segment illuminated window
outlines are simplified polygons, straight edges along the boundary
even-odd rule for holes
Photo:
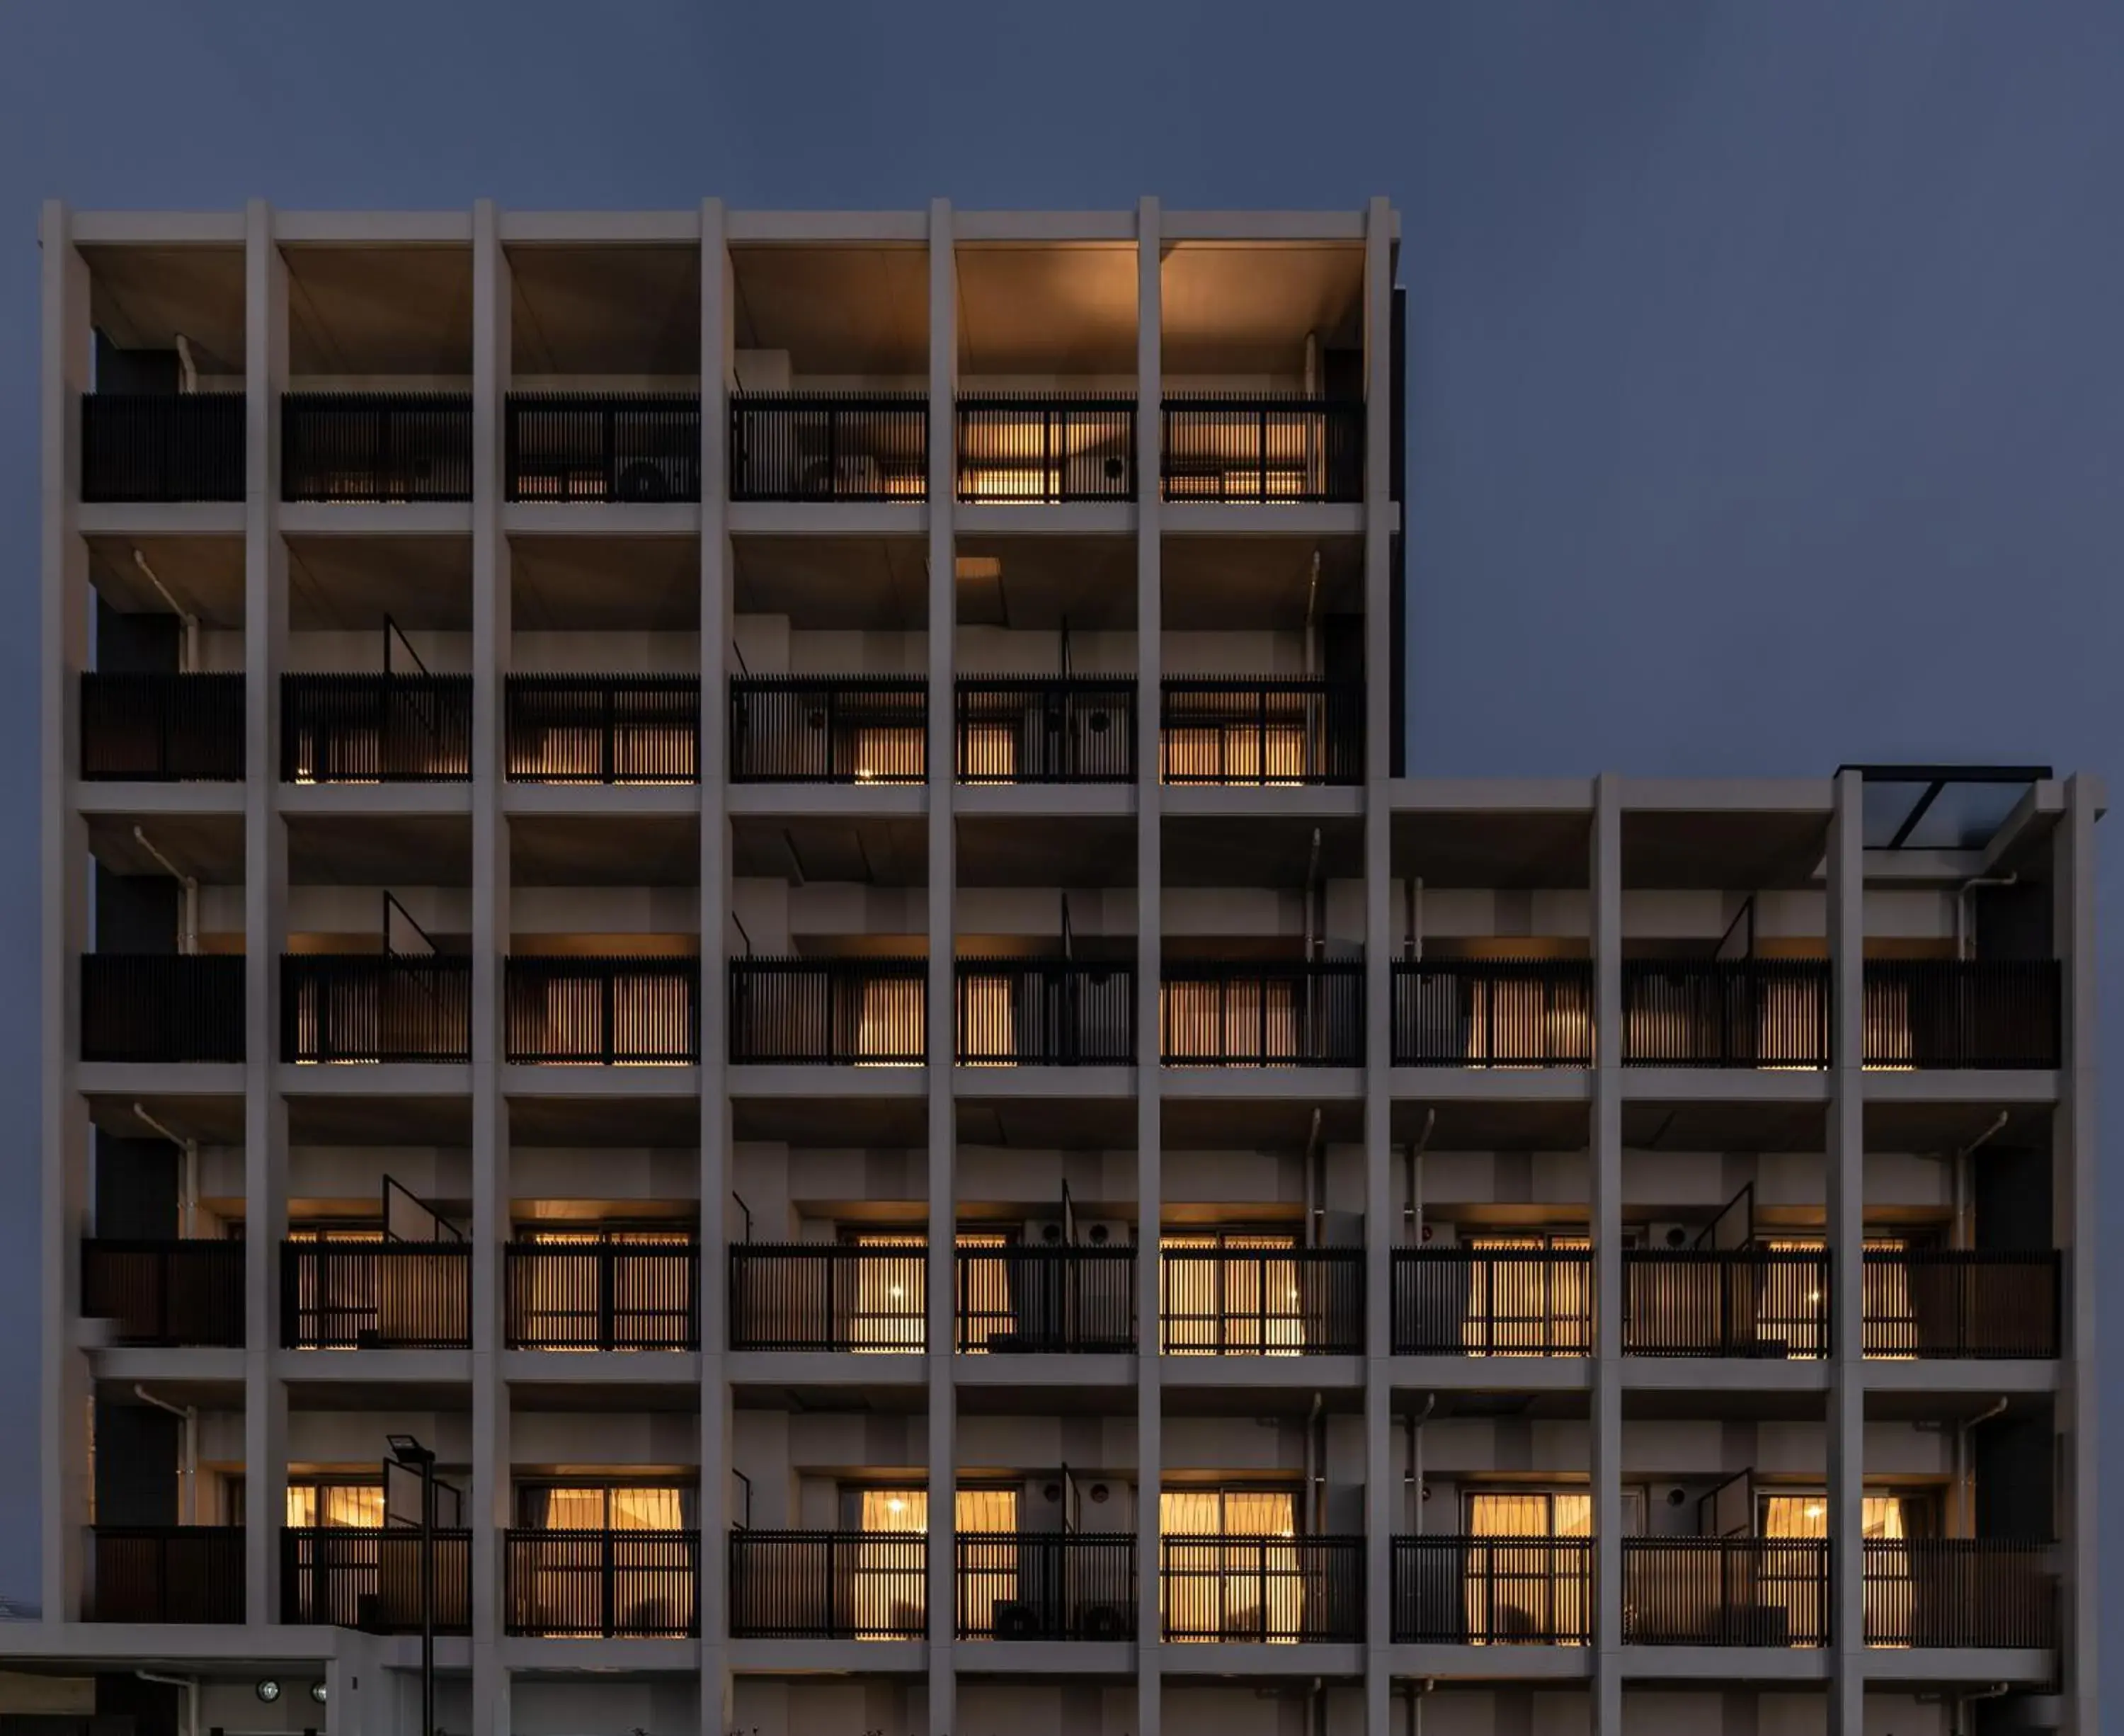
[[[1507,1253],[1527,1258],[1471,1262],[1468,1312],[1462,1324],[1462,1341],[1470,1353],[1503,1355],[1584,1355],[1590,1352],[1590,1268],[1584,1258],[1540,1259],[1542,1253],[1581,1254],[1591,1248],[1590,1238],[1581,1233],[1492,1232],[1462,1236],[1461,1245],[1472,1250]]]
[[[1290,1491],[1261,1489],[1186,1489],[1160,1492],[1159,1527],[1163,1541],[1160,1604],[1167,1639],[1183,1642],[1208,1642],[1227,1639],[1293,1642],[1303,1633],[1306,1593],[1297,1541],[1297,1498]]]
[[[1163,1351],[1170,1355],[1296,1355],[1306,1348],[1308,1316],[1301,1268],[1296,1259],[1273,1256],[1295,1252],[1298,1238],[1291,1232],[1170,1232],[1160,1235],[1160,1283]]]

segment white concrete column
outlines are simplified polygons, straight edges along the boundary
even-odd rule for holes
[[[1623,1179],[1622,1103],[1624,1040],[1620,967],[1623,950],[1621,829],[1624,781],[1609,773],[1595,780],[1589,873],[1594,987],[1594,1063],[1589,1131],[1589,1195],[1593,1268],[1593,1357],[1589,1435],[1594,1537],[1594,1672],[1591,1728],[1595,1736],[1622,1736],[1623,1593]]]
[[[505,763],[504,680],[510,661],[511,576],[508,545],[502,532],[504,398],[510,379],[512,289],[494,203],[482,199],[472,210],[473,286],[472,863],[472,1715],[474,1736],[510,1736],[509,1677],[500,1651],[505,1594],[504,1531],[510,1522],[510,1395],[504,1377],[504,1247],[510,1231],[510,1130],[502,1077],[505,960],[510,937],[510,836],[503,806]]]
[[[1137,1100],[1138,1572],[1138,1736],[1158,1736],[1162,1719],[1159,1508],[1163,1465],[1159,1241],[1162,1199],[1161,1040],[1162,836],[1159,730],[1162,675],[1162,375],[1161,211],[1158,199],[1144,196],[1138,206],[1138,324],[1136,407],[1137,661]]]
[[[1367,206],[1365,275],[1365,1092],[1364,1121],[1365,1166],[1365,1725],[1370,1736],[1389,1736],[1393,1705],[1386,1648],[1391,1639],[1391,1542],[1398,1492],[1392,1452],[1390,1290],[1393,1244],[1391,1056],[1392,867],[1390,790],[1393,660],[1385,629],[1392,618],[1391,556],[1394,506],[1391,478],[1393,213],[1385,198],[1374,198]]]
[[[939,199],[930,205],[928,248],[929,383],[928,478],[928,957],[926,1025],[928,1098],[927,1362],[928,1514],[928,1599],[929,1646],[928,1728],[932,1736],[948,1736],[956,1720],[954,1536],[956,1458],[953,1353],[955,1338],[956,1109],[953,1091],[955,1049],[956,860],[953,808],[956,601],[954,525],[956,313],[952,213],[949,201]]]
[[[246,1000],[245,1139],[247,1298],[245,1443],[247,1616],[251,1624],[278,1621],[279,1541],[284,1520],[286,1398],[280,1373],[279,1286],[281,1241],[286,1229],[289,1155],[285,1103],[278,1089],[280,957],[287,941],[287,851],[280,807],[277,690],[286,655],[287,556],[279,529],[280,395],[288,376],[286,269],[275,238],[272,210],[263,200],[253,200],[246,209],[246,349],[245,666],[246,677],[245,896]]]
[[[1825,859],[1827,934],[1830,979],[1831,1059],[1826,1133],[1826,1235],[1832,1360],[1826,1433],[1830,1564],[1830,1674],[1827,1728],[1830,1736],[1864,1736],[1863,1543],[1864,1393],[1863,1357],[1863,1280],[1864,1146],[1863,1050],[1863,779],[1855,770],[1837,774]]]
[[[701,1055],[699,1334],[701,1377],[699,1520],[702,1535],[698,1592],[702,1637],[698,1720],[703,1736],[722,1736],[735,1726],[734,1686],[729,1667],[728,1560],[732,1457],[732,1416],[726,1378],[731,1117],[728,1085],[729,839],[727,807],[727,667],[732,637],[731,566],[728,533],[728,402],[733,303],[723,203],[711,198],[701,208],[700,364],[702,427],[700,571],[701,730],[699,737]]]
[[[69,211],[55,200],[41,209],[40,713],[41,926],[40,998],[42,1016],[40,1199],[40,1526],[42,1612],[49,1622],[76,1618],[82,1583],[83,1527],[90,1513],[87,1430],[91,1389],[79,1337],[80,1241],[87,1227],[91,1141],[87,1108],[74,1084],[79,1052],[78,959],[90,944],[88,840],[78,810],[78,698],[80,674],[88,666],[90,596],[86,548],[78,531],[81,395],[90,388],[92,365],[89,271],[71,239]]]
[[[2055,1410],[2060,1481],[2055,1502],[2056,1536],[2061,1540],[2062,1729],[2065,1736],[2095,1736],[2100,1729],[2098,1698],[2103,1648],[2098,1616],[2099,1460],[2096,1424],[2101,1372],[2095,1340],[2099,1299],[2096,1181],[2099,1133],[2096,1101],[2098,968],[2093,827],[2104,804],[2097,780],[2084,773],[2066,780],[2064,812],[2053,840],[2053,943],[2061,962],[2061,1061],[2052,1151],[2053,1240],[2064,1258],[2061,1384]]]

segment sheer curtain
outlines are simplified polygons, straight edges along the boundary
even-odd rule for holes
[[[285,1524],[296,1528],[325,1527],[379,1529],[383,1523],[384,1497],[381,1485],[341,1484],[290,1484],[286,1491]]]

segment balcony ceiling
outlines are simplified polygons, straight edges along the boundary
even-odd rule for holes
[[[736,246],[731,250],[736,348],[788,350],[796,375],[894,379],[928,375],[928,253],[922,247]]]
[[[1962,1148],[1985,1134],[1997,1119],[1999,1109],[1989,1104],[1874,1102],[1864,1105],[1864,1139],[1869,1152],[1945,1153]],[[2009,1153],[2047,1152],[2051,1149],[2052,1112],[2047,1104],[2017,1103],[2009,1108],[2007,1122],[1985,1139],[1972,1160],[1981,1165],[1989,1153],[1993,1158]]]
[[[1125,816],[1087,816],[1044,820],[961,816],[956,821],[959,885],[968,887],[1049,887],[1085,890],[1132,887],[1137,884],[1135,820]]]
[[[651,1096],[631,1093],[585,1098],[513,1097],[509,1099],[507,1124],[510,1142],[524,1146],[594,1149],[698,1148],[702,1131],[701,1101],[698,1095]]]
[[[1824,1148],[1826,1133],[1825,1106],[1821,1103],[1633,1103],[1624,1104],[1622,1131],[1624,1147],[1645,1151],[1720,1152],[1821,1152]]]
[[[296,814],[285,818],[289,879],[293,885],[387,887],[468,886],[472,874],[472,842],[470,818],[461,815],[355,816]]]
[[[734,605],[736,614],[787,617],[799,629],[921,630],[927,619],[927,557],[924,542],[911,535],[890,538],[743,537],[734,539]]]
[[[1502,1096],[1493,1101],[1442,1101],[1434,1104],[1422,1100],[1420,1081],[1414,1097],[1396,1099],[1391,1109],[1391,1138],[1403,1146],[1422,1139],[1429,1127],[1428,1149],[1438,1150],[1492,1151],[1506,1150],[1578,1151],[1585,1150],[1590,1141],[1589,1108],[1585,1102],[1516,1100]]]
[[[510,539],[511,626],[515,632],[698,632],[700,615],[700,544],[692,538],[518,537]]]
[[[468,379],[472,369],[472,255],[467,246],[285,247],[290,374],[296,376],[385,375]]]
[[[1083,245],[1072,247],[970,243],[955,250],[959,308],[959,361],[961,376],[1119,375],[1132,380],[1136,370],[1137,256],[1133,246]]]
[[[381,631],[387,618],[404,629],[466,633],[472,624],[472,544],[469,537],[398,536],[386,537],[294,536],[287,538],[289,626],[296,631]]]
[[[87,820],[89,848],[97,863],[111,873],[129,876],[166,876],[169,872],[134,835],[136,824],[151,844],[179,869],[196,877],[203,885],[241,887],[244,877],[243,822],[242,816],[172,812],[143,816],[92,815]]]
[[[290,1094],[288,1099],[289,1136],[290,1145],[469,1146],[472,1139],[470,1096],[445,1095],[327,1094],[311,1096]]]
[[[201,374],[241,376],[246,357],[245,262],[242,247],[88,247],[81,249],[91,275],[91,321],[121,348],[172,349],[178,334],[185,335]]]
[[[522,887],[698,887],[700,873],[700,833],[697,815],[608,815],[589,820],[580,816],[518,815],[509,823],[511,884]]]
[[[1135,543],[1129,537],[965,537],[956,543],[960,564],[956,584],[957,620],[964,627],[996,628],[1017,631],[1058,632],[1065,620],[1074,632],[1133,632],[1137,619]],[[1060,673],[1059,654],[1043,672]],[[987,672],[968,666],[968,675]]]
[[[139,1116],[141,1108],[170,1132],[209,1145],[241,1145],[244,1140],[245,1112],[242,1097],[186,1094],[158,1096],[128,1093],[114,1095],[89,1094],[87,1100],[91,1123],[99,1131],[118,1138],[158,1139],[165,1136]]]
[[[1398,812],[1392,819],[1393,873],[1398,878],[1421,877],[1430,888],[1584,889],[1591,875],[1591,816],[1584,811],[1517,812],[1492,810]]]
[[[827,1149],[927,1148],[927,1097],[734,1097],[731,1099],[734,1138]]]
[[[1168,816],[1163,822],[1163,882],[1168,888],[1266,888],[1298,892],[1305,886],[1316,830],[1320,838],[1319,873],[1328,879],[1350,879],[1362,876],[1362,826],[1356,818],[1262,816]]]
[[[208,627],[242,630],[245,619],[245,548],[241,538],[171,536],[90,537],[92,580],[100,596],[123,613],[167,613],[169,606],[132,557],[137,548],[165,590]]]
[[[1300,1102],[1242,1099],[1165,1099],[1161,1105],[1161,1138],[1166,1150],[1302,1151],[1310,1137],[1314,1107]],[[1362,1137],[1362,1105],[1356,1102],[1337,1102],[1319,1105],[1322,1137],[1331,1143],[1352,1143]]]
[[[1820,812],[1652,812],[1625,810],[1621,822],[1622,873],[1625,887],[1633,889],[1714,889],[1746,891],[1819,886],[1828,816]]]
[[[1364,248],[1354,243],[1228,245],[1182,242],[1166,251],[1161,273],[1163,369],[1167,376],[1300,374],[1308,332],[1318,333],[1323,347],[1355,346],[1362,341]]]
[[[1050,1097],[959,1101],[956,1106],[957,1136],[961,1145],[1034,1150],[1132,1151],[1135,1144],[1135,1104],[1126,1099],[1078,1098],[1069,1094],[1066,1078]],[[1088,1202],[1079,1202],[1076,1208],[1080,1221],[1103,1216]]]
[[[745,816],[731,821],[733,873],[738,877],[796,882],[909,887],[926,884],[927,822],[919,818],[774,818]]]
[[[1187,539],[1168,540],[1161,553],[1163,624],[1167,631],[1304,631],[1310,598],[1316,617],[1363,611],[1362,540],[1336,537],[1315,543],[1276,537]],[[1321,556],[1318,596],[1313,595],[1313,555]]]
[[[511,365],[514,375],[677,376],[698,381],[701,350],[701,252],[698,246],[610,245],[593,247],[524,246],[508,250],[512,285]]]

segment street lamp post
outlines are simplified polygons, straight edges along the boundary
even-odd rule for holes
[[[435,1507],[434,1484],[435,1454],[411,1436],[393,1434],[386,1437],[396,1462],[418,1473],[421,1492],[420,1544],[420,1586],[421,1629],[421,1736],[437,1736],[435,1704],[435,1602],[434,1541]]]

